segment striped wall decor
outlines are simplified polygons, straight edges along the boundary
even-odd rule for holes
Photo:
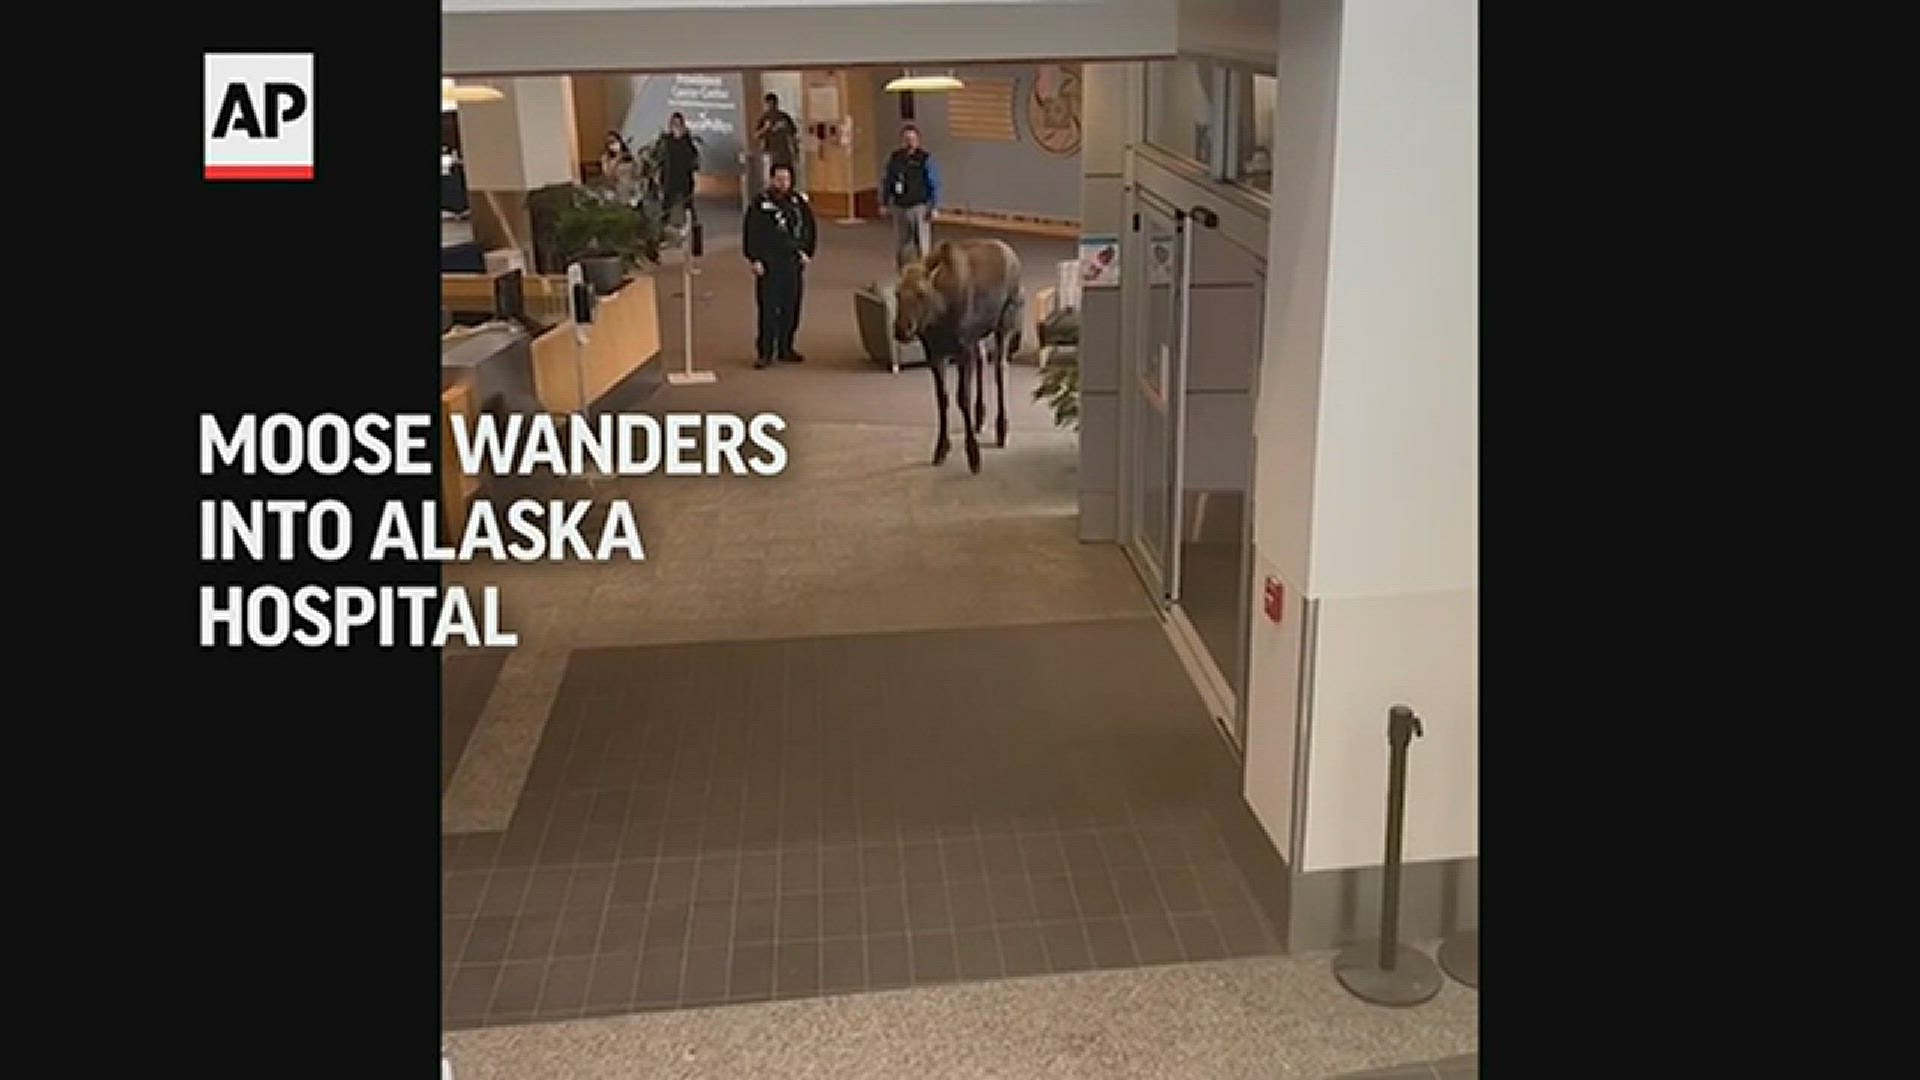
[[[954,138],[984,141],[1017,141],[1014,113],[1015,80],[1010,78],[975,79],[970,77],[963,88],[948,92],[948,118],[949,134]]]

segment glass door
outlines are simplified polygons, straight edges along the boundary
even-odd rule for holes
[[[1158,600],[1165,605],[1178,599],[1178,558],[1179,394],[1177,380],[1182,358],[1185,305],[1184,215],[1144,190],[1135,189],[1133,256],[1123,267],[1123,275],[1134,277],[1134,347],[1124,375],[1123,399],[1127,404],[1126,547]]]
[[[1264,329],[1266,283],[1264,251],[1249,250],[1246,237],[1233,237],[1212,211],[1197,205],[1187,215],[1183,350],[1175,379],[1177,428],[1181,434],[1176,523],[1177,595],[1171,619],[1200,657],[1205,676],[1238,744],[1244,745],[1244,711],[1238,704],[1244,688],[1252,596],[1251,517],[1254,412]]]

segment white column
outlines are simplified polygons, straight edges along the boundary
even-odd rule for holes
[[[1477,855],[1477,5],[1471,0],[1282,0],[1267,324],[1257,431],[1256,589],[1270,576],[1313,607],[1291,603],[1277,626],[1254,605],[1247,798],[1297,870],[1314,871],[1378,865],[1384,821],[1387,708],[1412,705],[1427,725],[1411,754],[1405,858],[1413,862]]]
[[[1086,541],[1118,540],[1119,469],[1121,460],[1118,380],[1123,369],[1123,311],[1119,289],[1095,289],[1082,292],[1080,311],[1080,403],[1079,538]],[[1090,63],[1082,66],[1081,230],[1083,235],[1119,235],[1127,229],[1130,202],[1125,192],[1126,149],[1131,133],[1129,74],[1133,65],[1125,63]]]
[[[462,148],[469,188],[479,191],[527,191],[551,184],[577,181],[577,133],[571,79],[563,76],[485,80],[506,95],[499,101],[460,105],[459,118]]]

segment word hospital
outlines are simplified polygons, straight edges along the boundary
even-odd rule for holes
[[[515,499],[500,511],[484,498],[472,503],[442,538],[442,508],[432,499],[384,501],[369,537],[361,537],[351,505],[340,498],[207,498],[200,501],[200,558],[207,563],[339,564],[344,560],[395,567],[374,583],[342,583],[336,570],[322,583],[202,584],[198,601],[201,647],[341,647],[370,643],[383,647],[513,647],[519,635],[503,627],[499,587],[430,584],[422,563],[646,559],[632,506],[626,499]],[[786,424],[776,415],[680,414],[586,418],[509,417],[502,423],[483,413],[470,428],[456,414],[447,456],[469,475],[567,475],[773,476],[786,468],[786,451],[775,436]],[[297,417],[247,415],[228,423],[207,414],[200,417],[200,475],[427,476],[433,472],[430,415]]]

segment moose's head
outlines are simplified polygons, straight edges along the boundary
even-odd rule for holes
[[[945,260],[948,254],[945,244],[926,260],[907,263],[897,284],[893,333],[895,340],[903,344],[912,342],[946,312],[948,302],[939,287]]]

